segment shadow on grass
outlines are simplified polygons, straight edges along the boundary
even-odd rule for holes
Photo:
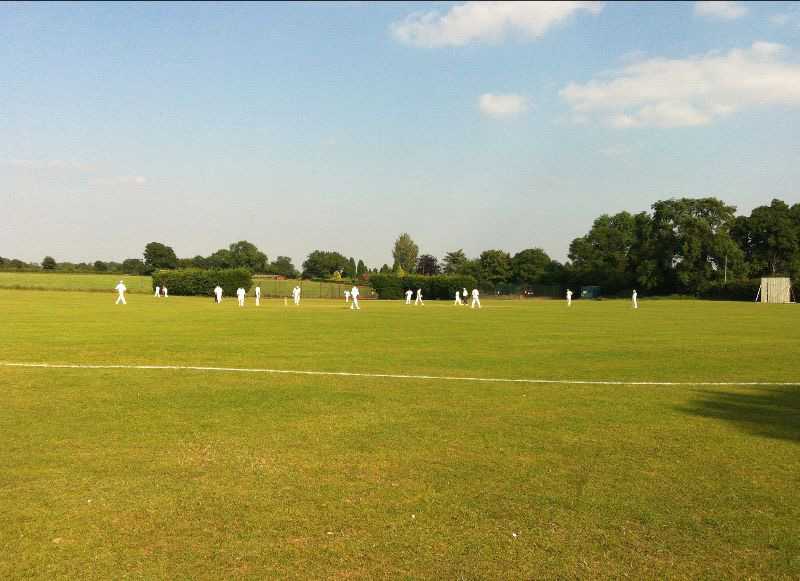
[[[734,423],[741,429],[759,436],[800,442],[800,388],[790,388],[765,388],[742,392],[702,391],[700,397],[679,409],[684,412],[703,417],[719,419]]]

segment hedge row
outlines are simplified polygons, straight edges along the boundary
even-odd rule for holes
[[[251,273],[247,269],[241,268],[235,269],[184,269],[154,272],[152,276],[152,285],[154,290],[156,286],[166,286],[170,295],[199,296],[212,296],[214,288],[218,285],[222,287],[224,294],[230,296],[234,295],[239,287],[243,287],[248,291],[252,285]]]
[[[750,279],[736,280],[725,283],[712,283],[700,289],[698,295],[702,298],[716,300],[749,301],[754,301],[760,287],[760,278],[758,279]]]
[[[435,276],[411,275],[399,277],[393,274],[372,274],[369,279],[369,283],[378,295],[378,299],[397,299],[404,298],[404,292],[409,289],[413,290],[422,289],[423,299],[454,299],[455,291],[466,287],[469,293],[476,285],[476,280],[473,276],[461,275],[439,275]]]

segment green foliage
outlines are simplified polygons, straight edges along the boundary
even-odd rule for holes
[[[379,272],[382,274],[386,274],[391,272],[393,270],[388,266],[389,265],[384,263],[381,267]]]
[[[419,251],[419,247],[413,241],[408,233],[402,233],[395,242],[392,254],[395,264],[400,266],[406,272],[414,272]]]
[[[212,268],[220,269],[245,268],[254,273],[263,273],[267,271],[268,260],[266,255],[262,252],[253,244],[245,240],[230,244],[227,249],[221,249],[212,254],[206,261],[207,265]]]
[[[754,279],[742,279],[728,282],[727,284],[720,281],[709,283],[703,286],[698,293],[701,298],[719,300],[746,301],[754,301],[760,287],[760,278]]]
[[[56,268],[57,264],[54,258],[50,256],[45,256],[42,261],[41,266],[43,270],[53,270]]]
[[[738,216],[732,229],[732,235],[744,253],[751,273],[757,275],[795,274],[800,272],[800,203],[792,209],[782,200],[773,199],[770,206],[761,206],[754,209],[749,217]]]
[[[447,253],[443,260],[443,270],[445,274],[457,274],[462,272],[464,266],[468,260],[462,248],[459,250]]]
[[[429,276],[440,274],[440,269],[437,258],[429,254],[425,254],[418,257],[416,268],[416,273]]]
[[[303,272],[302,276],[305,278],[330,278],[335,271],[343,272],[347,269],[349,262],[347,258],[338,252],[315,250],[309,254],[306,260],[303,264]]]
[[[381,299],[398,299],[403,298],[404,292],[408,289],[415,291],[421,288],[424,299],[453,299],[455,291],[465,287],[471,290],[476,287],[476,278],[465,275],[438,275],[434,276],[414,275],[397,276],[393,274],[372,274],[369,279],[369,283]]]
[[[480,261],[481,275],[480,279],[493,285],[510,281],[512,276],[512,269],[511,258],[508,252],[500,250],[487,250],[481,253],[479,260]]]
[[[127,259],[123,261],[121,270],[127,274],[137,275],[141,275],[145,273],[146,269],[145,265],[143,261],[139,259]]]
[[[97,272],[105,272],[109,270],[108,265],[104,262],[99,260],[94,262],[94,270]]]
[[[357,277],[361,277],[363,275],[368,273],[369,271],[363,260],[359,259],[356,269],[356,275]]]
[[[545,251],[540,248],[533,248],[520,251],[512,257],[511,262],[513,277],[515,282],[523,284],[533,284],[542,283],[546,277],[548,270],[552,261]]]
[[[290,257],[282,256],[278,256],[276,260],[271,263],[268,267],[268,271],[269,273],[283,276],[287,278],[296,278],[299,274],[297,270],[294,266]]]
[[[244,268],[234,269],[191,269],[155,272],[152,276],[152,286],[166,286],[169,290],[170,295],[197,296],[213,296],[213,290],[217,285],[221,286],[226,295],[235,295],[236,290],[241,286],[248,290],[252,287],[252,279],[250,271]]]
[[[150,271],[158,269],[173,269],[177,268],[177,258],[174,250],[170,247],[161,243],[155,242],[151,242],[146,245],[144,253],[144,262]]]

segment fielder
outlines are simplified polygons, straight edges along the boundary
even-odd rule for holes
[[[256,286],[255,291],[255,296],[256,306],[260,306],[260,302],[261,292],[260,286]]]
[[[223,290],[218,284],[214,289],[215,301],[217,304],[221,303],[222,299]]]
[[[237,289],[238,306],[242,307],[244,306],[245,296],[246,292],[244,288],[241,287]]]
[[[416,292],[416,297],[414,305],[420,305],[420,304],[424,306],[424,302],[422,300],[422,293],[421,288],[418,288]]]
[[[638,295],[636,290],[634,288],[632,295],[632,301],[633,307],[634,309],[638,309],[638,303],[637,299]]]
[[[295,286],[297,287],[294,287],[292,292],[293,296],[293,300],[295,305],[299,305],[300,303],[301,291],[301,287],[299,286]]]
[[[459,306],[463,304],[461,298],[461,291],[457,290],[455,292],[455,299],[454,306]]]
[[[349,290],[345,290],[344,292],[345,302],[347,304],[349,303],[350,299],[350,292]]]
[[[166,286],[163,286],[162,289],[162,294],[164,298],[168,297],[168,290]]]
[[[468,293],[466,288],[464,287],[462,290],[463,304],[466,306],[468,299]]]
[[[479,292],[477,288],[476,288],[472,290],[472,299],[471,308],[475,309],[477,304],[477,308],[481,309],[481,306],[479,298]]]
[[[405,291],[405,298],[406,296],[405,304],[410,306],[413,293],[413,292],[410,288],[409,290]]]
[[[573,295],[572,291],[569,289],[567,289],[566,294],[567,305],[568,307],[571,306],[572,295]]]
[[[161,296],[160,290],[160,286],[156,286],[155,288],[155,292],[154,297],[158,298],[159,297]]]
[[[361,310],[358,302],[359,290],[357,286],[353,286],[351,290],[351,294],[352,300],[350,307],[351,310],[355,309],[356,310]]]
[[[126,302],[124,294],[127,290],[127,288],[121,279],[115,289],[118,293],[118,297],[115,304],[119,304],[121,303],[125,306]]]

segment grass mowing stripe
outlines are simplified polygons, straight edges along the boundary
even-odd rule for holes
[[[504,383],[553,384],[585,385],[654,386],[732,386],[736,387],[757,386],[800,386],[800,381],[788,382],[761,382],[757,381],[743,382],[721,381],[717,382],[699,381],[695,382],[649,381],[584,380],[554,379],[508,378],[490,378],[446,376],[370,373],[278,369],[201,366],[152,365],[97,364],[33,363],[27,362],[0,362],[1,367],[33,368],[96,369],[170,370],[206,371],[240,373],[285,374],[296,375],[354,377],[422,380],[433,380]]]

